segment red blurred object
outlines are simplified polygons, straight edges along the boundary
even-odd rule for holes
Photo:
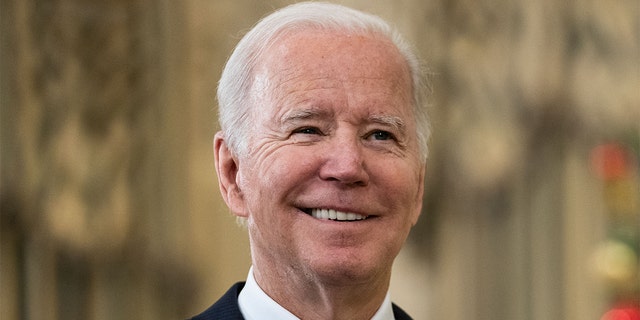
[[[596,146],[591,153],[591,165],[595,173],[603,180],[612,180],[624,178],[630,174],[634,164],[633,155],[625,146],[617,143],[610,143]]]
[[[615,307],[604,314],[601,320],[640,320],[640,304],[636,303],[634,304],[630,304],[622,305]]]

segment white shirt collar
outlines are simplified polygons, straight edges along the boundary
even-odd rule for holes
[[[248,274],[246,283],[239,295],[238,302],[243,317],[247,320],[278,319],[283,320],[300,320],[297,317],[269,297],[258,285],[253,275],[253,268],[251,267]],[[394,320],[392,305],[388,291],[381,306],[371,320]]]

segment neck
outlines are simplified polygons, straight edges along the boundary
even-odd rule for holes
[[[253,271],[256,281],[265,293],[282,306],[301,319],[371,319],[383,302],[388,291],[390,276],[390,268],[382,274],[365,280],[359,279],[328,279],[315,275],[305,274],[298,271],[288,270],[281,267],[267,267],[254,261]]]

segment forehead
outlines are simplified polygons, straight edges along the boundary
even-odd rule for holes
[[[316,89],[333,89],[343,86],[352,89],[369,90],[366,95],[368,99],[392,98],[408,104],[411,99],[411,78],[408,66],[400,52],[390,40],[381,36],[369,34],[353,34],[342,32],[318,30],[300,30],[280,37],[263,53],[255,73],[253,92],[264,98],[264,94],[283,97],[302,92],[309,94]]]
[[[337,65],[353,67],[347,69],[352,69],[365,65],[369,67],[375,67],[369,69],[371,76],[384,74],[386,72],[397,72],[404,73],[408,76],[409,71],[403,58],[398,50],[390,40],[380,35],[370,34],[360,34],[326,30],[301,29],[303,30],[286,33],[277,38],[267,49],[261,60],[262,71],[271,69],[276,72],[293,68],[329,72],[337,70],[331,69]]]

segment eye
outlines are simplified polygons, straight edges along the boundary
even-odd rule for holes
[[[388,140],[395,140],[395,136],[391,133],[387,131],[377,130],[371,133],[369,137],[375,140],[383,141]]]
[[[293,131],[293,134],[302,134],[315,135],[319,135],[323,133],[317,128],[313,127],[302,127],[304,128],[300,128]]]

